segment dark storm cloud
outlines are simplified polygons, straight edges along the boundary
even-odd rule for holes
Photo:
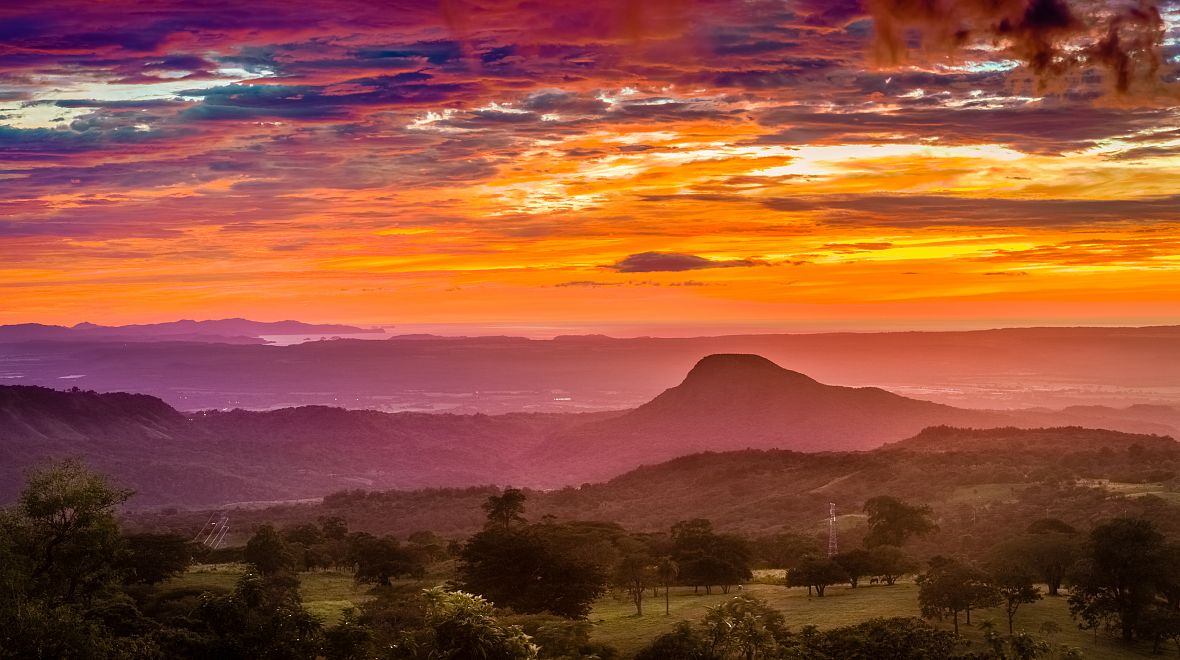
[[[726,260],[714,260],[691,254],[668,252],[657,252],[653,251],[629,255],[616,263],[605,267],[619,272],[632,273],[655,272],[677,272],[695,270],[720,268],[760,266],[760,262],[750,259]]]
[[[980,43],[1002,44],[1044,83],[1089,67],[1104,68],[1114,89],[1122,95],[1133,91],[1150,95],[1158,93],[1164,58],[1165,25],[1158,6],[1148,0],[1132,3],[1117,3],[1057,0],[867,0],[867,6],[874,20],[875,54],[884,64],[898,64],[909,60],[911,51],[906,32],[914,28],[921,33],[924,50],[959,54]]]

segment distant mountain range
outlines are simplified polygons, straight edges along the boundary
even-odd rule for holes
[[[382,331],[337,324],[309,324],[296,321],[261,322],[236,318],[216,320],[183,320],[162,323],[118,326],[103,326],[85,322],[70,326],[47,325],[34,323],[0,326],[0,343],[49,341],[169,341],[235,343],[267,343],[262,337],[272,335],[344,335]]]
[[[153,396],[54,390],[22,386],[0,387],[0,500],[10,500],[20,485],[22,468],[45,457],[80,456],[139,492],[134,504],[214,505],[231,502],[311,498],[344,488],[399,489],[505,483],[538,488],[554,488],[609,478],[640,466],[695,452],[752,448],[821,451],[868,449],[907,438],[932,425],[1033,427],[1074,425],[1079,416],[1111,429],[1140,433],[1175,433],[1180,411],[1164,407],[1088,408],[1081,412],[968,410],[899,396],[879,389],[828,386],[754,355],[716,355],[703,358],[681,383],[634,410],[579,414],[461,415],[359,411],[313,406],[263,412],[213,411],[184,415]]]
[[[73,385],[101,392],[138,392],[157,396],[182,411],[237,407],[260,410],[306,405],[324,405],[373,410],[472,413],[605,411],[635,408],[681,380],[687,366],[712,353],[758,354],[824,382],[852,386],[876,386],[901,395],[959,407],[998,409],[1081,406],[1174,405],[1180,396],[1180,327],[1128,328],[1038,328],[956,332],[853,333],[621,339],[599,336],[573,336],[541,341],[510,337],[443,337],[390,335],[386,340],[339,339],[285,346],[263,345],[262,335],[289,333],[323,336],[350,335],[350,326],[273,325],[231,321],[150,325],[146,330],[49,328],[27,333],[29,326],[9,326],[0,332],[0,383],[58,387]],[[180,341],[185,333],[200,333],[200,341]]]

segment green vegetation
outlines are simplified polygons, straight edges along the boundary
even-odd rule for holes
[[[683,519],[656,533],[637,533],[610,522],[526,519],[529,494],[513,488],[484,500],[485,527],[461,543],[422,530],[402,539],[351,530],[341,516],[290,525],[259,525],[239,549],[210,550],[159,532],[126,534],[113,512],[128,495],[79,464],[68,461],[33,474],[17,506],[0,513],[0,601],[0,658],[271,658],[343,660],[414,660],[443,657],[535,658],[691,658],[712,659],[873,657],[877,654],[981,660],[1078,657],[1129,657],[1180,648],[1180,546],[1151,519],[1114,517],[1079,528],[1058,518],[1038,517],[1011,535],[948,542],[942,531],[956,522],[943,511],[888,495],[866,499],[862,548],[844,539],[843,552],[828,558],[816,536],[788,529],[755,538],[716,530],[709,519]]]

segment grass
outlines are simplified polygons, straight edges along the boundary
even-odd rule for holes
[[[946,504],[982,505],[987,503],[1008,501],[1014,499],[1019,491],[1028,486],[1028,483],[991,483],[957,487],[945,501]]]
[[[369,599],[366,586],[357,587],[350,574],[332,571],[299,573],[300,591],[305,609],[329,625],[338,621],[345,610]],[[190,587],[232,590],[239,577],[245,573],[246,567],[241,564],[194,565],[190,570],[167,583],[164,587]]]
[[[740,593],[757,596],[782,612],[788,625],[795,631],[809,624],[825,629],[855,624],[876,617],[919,616],[916,585],[911,582],[900,582],[893,586],[863,585],[854,590],[844,585],[829,587],[824,598],[808,597],[806,589],[789,588],[768,581],[748,583]],[[679,621],[698,622],[709,609],[737,595],[736,590],[725,596],[716,589],[712,595],[697,594],[690,588],[673,588],[669,602],[671,615],[664,615],[664,596],[644,598],[644,616],[636,616],[634,606],[628,598],[608,596],[597,602],[589,617],[593,626],[592,639],[617,647],[627,658],[659,635],[671,631]],[[1164,649],[1165,656],[1151,656],[1149,644],[1131,650],[1108,636],[1079,630],[1069,615],[1065,597],[1045,598],[1040,601],[1022,606],[1015,617],[1016,628],[1053,642],[1079,648],[1086,658],[1101,660],[1147,657],[1164,657],[1176,651],[1169,646]],[[345,609],[363,602],[368,598],[365,587],[357,588],[349,574],[337,572],[311,572],[299,574],[304,607],[330,625],[337,621]],[[240,564],[198,565],[164,586],[231,589],[246,569]],[[977,649],[982,642],[981,622],[991,621],[999,632],[1006,632],[1006,618],[1001,608],[972,612],[972,627],[960,619],[960,631]],[[1049,637],[1038,632],[1045,621],[1054,622],[1061,631]],[[949,630],[953,626],[949,621],[935,624]]]
[[[919,616],[916,584],[900,582],[892,587],[878,585],[864,586],[854,589],[844,586],[829,587],[824,598],[808,597],[806,589],[756,583],[747,585],[741,593],[755,595],[781,611],[793,631],[810,624],[825,629],[855,624],[876,617]],[[593,640],[616,646],[626,656],[634,653],[655,637],[671,630],[681,621],[699,621],[709,607],[715,606],[737,594],[694,594],[691,588],[673,588],[670,600],[670,615],[664,615],[664,597],[645,599],[643,617],[636,617],[634,606],[628,601],[610,598],[599,601],[589,617],[594,626]],[[1015,619],[1015,627],[1052,642],[1080,648],[1086,658],[1101,660],[1161,656],[1151,656],[1149,644],[1131,650],[1101,633],[1096,642],[1091,632],[1078,630],[1074,621],[1070,618],[1065,597],[1046,598],[1036,603],[1021,606]],[[999,632],[1006,632],[1006,618],[1002,609],[972,612],[973,626],[967,626],[961,617],[960,632],[971,641],[974,648],[981,648],[983,631],[978,624],[990,620]],[[1059,626],[1060,632],[1050,636],[1039,634],[1039,629],[1046,620]],[[949,621],[935,624],[948,630],[953,627]],[[1165,648],[1165,653],[1175,651]]]

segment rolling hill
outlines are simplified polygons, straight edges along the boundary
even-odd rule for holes
[[[610,521],[635,531],[661,532],[680,519],[707,518],[720,528],[756,536],[776,533],[785,528],[824,536],[829,501],[837,503],[842,538],[853,547],[863,526],[862,505],[869,498],[883,494],[932,505],[941,531],[928,541],[931,549],[955,549],[969,555],[978,549],[980,538],[999,538],[1020,532],[1032,519],[1058,517],[1083,530],[1101,519],[1119,515],[1142,515],[1180,535],[1180,443],[1165,437],[1072,427],[1033,429],[969,429],[934,426],[906,440],[870,451],[807,453],[773,449],[699,453],[632,470],[607,481],[546,491],[528,490],[526,517],[535,521],[545,519]],[[423,529],[459,539],[479,529],[485,520],[481,505],[496,487],[477,487],[375,492],[355,489],[333,493],[320,502],[228,511],[236,531],[246,535],[256,523],[294,524],[327,515],[345,518],[353,529],[404,536]],[[136,526],[147,529],[185,531],[204,522],[207,514],[180,511],[167,513],[142,513],[131,518]]]
[[[807,452],[865,450],[910,437],[931,426],[986,427],[1031,427],[1073,424],[1080,412],[968,410],[904,397],[876,388],[852,388],[826,385],[754,355],[716,355],[703,358],[680,384],[634,410],[596,413],[511,413],[496,416],[382,412],[311,406],[265,411],[205,411],[186,415],[151,396],[18,386],[0,387],[0,500],[8,501],[17,493],[25,466],[53,457],[79,456],[139,493],[133,504],[199,506],[243,502],[300,500],[351,487],[373,490],[506,484],[550,489],[608,479],[638,467],[697,452],[754,449],[782,449]],[[1104,427],[1138,433],[1167,433],[1166,413],[1154,407],[1122,411],[1086,409],[1083,419],[1101,419]]]

